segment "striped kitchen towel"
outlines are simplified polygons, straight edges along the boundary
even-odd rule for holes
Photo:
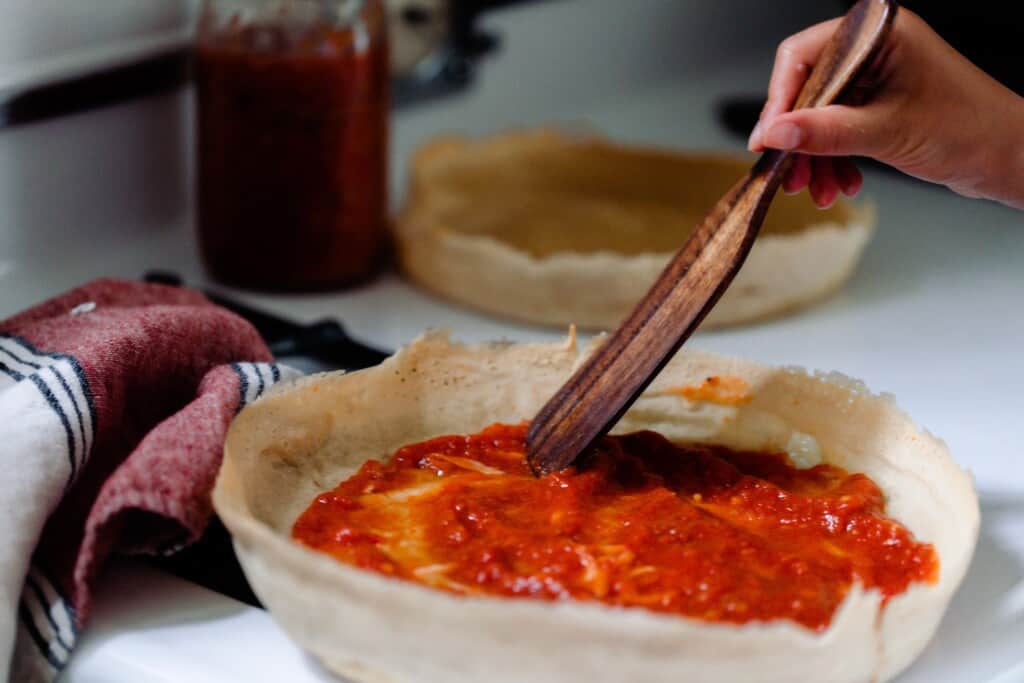
[[[91,583],[110,552],[168,553],[198,539],[212,514],[210,493],[219,464],[226,430],[238,410],[292,370],[277,366],[255,329],[244,320],[185,289],[126,281],[98,280],[60,296],[0,323],[0,508],[8,531],[0,550],[0,678],[27,683],[52,680],[67,661],[88,613]]]

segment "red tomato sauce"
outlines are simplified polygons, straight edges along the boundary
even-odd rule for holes
[[[387,242],[387,183],[389,80],[383,11],[377,2],[369,4],[364,21],[369,41],[361,48],[361,28],[318,26],[302,31],[277,24],[229,27],[202,36],[196,51],[199,240],[204,261],[214,277],[227,283],[273,290],[314,290],[352,284],[369,278],[380,266]]]
[[[525,425],[494,425],[477,434],[440,437],[401,448],[385,463],[371,460],[338,487],[317,497],[293,525],[294,539],[352,565],[458,594],[591,601],[735,624],[788,618],[812,630],[824,630],[854,581],[880,591],[885,600],[906,590],[911,583],[937,581],[938,559],[932,545],[917,542],[906,528],[885,516],[883,492],[868,477],[828,465],[797,470],[784,454],[739,452],[716,446],[676,446],[652,431],[607,438],[572,468],[538,479],[531,475],[524,458]]]

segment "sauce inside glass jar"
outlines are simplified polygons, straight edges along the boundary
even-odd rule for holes
[[[201,253],[211,276],[228,284],[274,290],[310,290],[344,286],[368,279],[378,268],[386,242],[389,81],[385,23],[380,0],[206,0],[200,23],[196,65],[198,120],[198,222]]]

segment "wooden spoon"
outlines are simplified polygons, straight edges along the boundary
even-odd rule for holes
[[[790,153],[771,150],[762,155],[750,171],[713,208],[629,316],[543,407],[530,426],[526,443],[529,465],[537,476],[557,471],[571,464],[588,446],[612,427],[701,322],[727,288],[749,252],[769,206],[789,166]],[[844,17],[796,99],[794,109],[825,106],[834,103],[878,51],[887,36],[897,10],[895,0],[859,0]]]

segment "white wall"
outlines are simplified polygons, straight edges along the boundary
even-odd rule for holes
[[[191,25],[194,0],[0,0],[0,85],[5,85],[25,73],[38,70],[40,63],[71,58],[97,50],[102,51],[120,44],[129,44],[178,32]]]

